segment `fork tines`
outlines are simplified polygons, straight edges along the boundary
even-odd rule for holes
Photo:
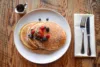
[[[85,27],[85,25],[87,18],[86,17],[82,17],[82,19],[80,25],[81,29],[83,27]]]

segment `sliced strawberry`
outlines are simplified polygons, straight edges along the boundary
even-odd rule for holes
[[[46,37],[48,40],[50,38],[50,34],[47,34]]]
[[[42,30],[39,30],[38,34],[39,32],[39,34],[43,34]]]
[[[40,35],[40,38],[43,38],[44,36],[45,35]]]
[[[41,38],[44,37],[44,32],[41,31],[43,30],[39,30],[38,36]]]
[[[40,28],[43,32],[45,30],[45,26],[41,26]]]
[[[31,30],[31,34],[34,34],[35,32],[35,30]]]

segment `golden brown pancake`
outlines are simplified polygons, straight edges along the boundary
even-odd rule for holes
[[[59,49],[65,44],[66,38],[66,34],[64,30],[57,24],[53,22],[31,22],[33,23],[29,23],[23,26],[20,31],[20,39],[25,47],[26,47],[36,53],[45,54],[51,53],[54,52]],[[28,37],[28,35],[30,32],[30,30],[34,28],[35,29],[39,28],[40,27],[43,26],[49,27],[50,31],[48,33],[44,33],[46,36],[46,34],[50,34],[50,37],[47,41],[43,42],[39,41],[35,39],[33,39],[33,40]]]

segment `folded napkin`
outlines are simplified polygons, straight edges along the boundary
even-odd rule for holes
[[[95,39],[95,35],[94,22],[94,15],[92,14],[74,14],[74,33],[75,35],[74,36],[75,40],[74,38],[75,42],[74,50],[75,52],[74,53],[75,57],[96,57],[96,50]],[[83,16],[91,17],[90,18],[90,42],[91,52],[91,56],[89,56],[87,55],[88,45],[88,41],[87,36],[86,29],[85,27],[84,39],[84,43],[85,53],[83,54],[81,54],[82,40],[82,34],[80,26],[81,20]]]

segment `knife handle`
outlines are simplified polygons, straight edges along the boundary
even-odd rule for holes
[[[81,53],[84,54],[85,53],[84,46],[84,32],[82,32],[82,42]]]
[[[90,42],[90,36],[88,36],[88,54],[90,57],[91,53]]]

